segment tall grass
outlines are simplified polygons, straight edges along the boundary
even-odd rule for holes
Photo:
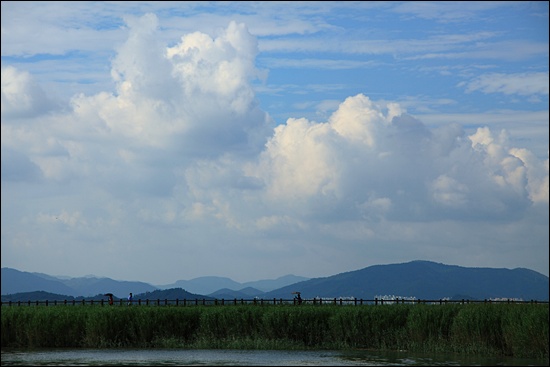
[[[451,304],[445,305],[407,304],[355,306],[323,305],[303,305],[160,306],[120,307],[98,306],[2,306],[1,348],[11,347],[34,348],[43,347],[98,348],[131,347],[153,348],[160,347],[180,348],[235,349],[341,349],[364,348],[382,350],[404,350],[428,352],[446,352],[549,359],[549,308],[547,304]]]

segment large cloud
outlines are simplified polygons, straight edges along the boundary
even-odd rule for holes
[[[37,116],[45,113],[55,108],[56,106],[55,102],[51,100],[28,72],[22,72],[11,66],[1,68],[1,108],[2,120],[16,118]]]
[[[345,100],[326,123],[316,123],[301,119],[289,119],[286,124],[276,128],[258,162],[248,173],[265,183],[265,196],[276,206],[306,212],[301,214],[319,216],[323,211],[328,215],[337,208],[340,216],[344,212],[356,219],[372,216],[375,209],[377,215],[395,219],[416,221],[451,218],[469,220],[499,218],[517,213],[536,202],[548,203],[545,163],[537,162],[532,154],[509,146],[504,132],[496,137],[488,128],[483,127],[468,137],[459,126],[452,125],[429,131],[420,121],[401,112],[397,105],[386,106],[374,103],[367,97],[361,94]]]
[[[153,147],[178,149],[187,153],[214,155],[233,149],[241,150],[252,146],[258,148],[266,133],[267,116],[260,110],[249,82],[261,75],[254,67],[254,60],[258,51],[255,39],[250,35],[244,25],[232,23],[215,39],[198,32],[183,37],[180,43],[172,47],[161,46],[155,36],[158,21],[154,15],[149,14],[139,19],[129,18],[129,39],[121,48],[113,64],[112,74],[117,86],[117,95],[99,95],[94,98],[79,96],[74,102],[78,112],[91,113],[98,117],[108,131]]]
[[[263,147],[271,120],[260,108],[250,85],[251,80],[262,75],[253,65],[257,50],[256,41],[242,24],[232,23],[215,39],[199,32],[184,36],[179,44],[169,47],[159,44],[156,36],[157,18],[150,14],[139,18],[128,18],[129,33],[128,40],[120,47],[111,72],[116,85],[116,93],[103,92],[93,96],[77,95],[71,100],[72,114],[60,113],[22,124],[3,124],[3,145],[26,151],[32,162],[40,166],[46,177],[58,180],[67,180],[72,175],[90,175],[97,181],[151,181],[152,185],[158,183],[150,177],[172,176],[172,169],[190,159],[228,154],[244,155],[255,154]],[[31,117],[44,110],[48,100],[41,89],[33,84],[31,77],[10,67],[2,70],[2,117]]]

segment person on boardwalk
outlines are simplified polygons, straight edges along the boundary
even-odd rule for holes
[[[302,303],[301,292],[293,292],[293,294],[297,294],[296,295],[294,299],[296,304],[297,303],[299,306]]]
[[[108,296],[108,301],[109,305],[113,305],[114,301],[113,298],[113,294],[111,293],[106,293],[105,296]]]
[[[128,298],[128,303],[127,303],[129,306],[132,305],[133,297],[133,295],[130,291]]]

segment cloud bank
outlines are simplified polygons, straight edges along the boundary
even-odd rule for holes
[[[111,77],[117,89],[92,95],[76,94],[65,108],[53,102],[29,74],[10,67],[2,68],[2,177],[3,217],[2,254],[16,258],[12,266],[26,268],[55,256],[70,258],[73,271],[81,269],[114,277],[123,273],[113,269],[135,267],[136,279],[140,268],[158,266],[158,283],[216,273],[219,268],[230,269],[219,275],[256,279],[291,273],[308,276],[328,275],[380,263],[425,259],[470,266],[510,266],[520,257],[524,267],[538,262],[524,253],[548,251],[548,159],[542,161],[526,149],[510,145],[506,130],[494,131],[480,122],[476,132],[468,135],[458,123],[429,128],[397,103],[373,100],[363,93],[347,97],[326,121],[316,122],[297,116],[277,126],[257,101],[252,83],[266,79],[268,73],[255,67],[258,45],[244,24],[232,22],[214,37],[200,32],[188,33],[173,45],[162,44],[155,35],[159,26],[155,15],[148,14],[140,18],[126,18],[128,37],[112,62]],[[513,80],[489,75],[467,85],[468,91],[523,93]],[[89,259],[103,259],[91,267]],[[538,90],[547,95],[548,88]]]

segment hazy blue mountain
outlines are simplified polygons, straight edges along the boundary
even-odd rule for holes
[[[140,293],[153,291],[159,289],[147,283],[134,281],[120,281],[107,278],[72,278],[67,280],[62,280],[63,283],[77,291],[78,295],[85,297],[108,292],[113,293],[116,297],[124,298],[128,296],[129,292],[136,294]]]
[[[236,289],[242,288],[241,284],[231,279],[226,277],[210,276],[204,276],[188,280],[179,280],[172,284],[166,285],[160,285],[157,287],[161,289],[174,288],[182,288],[189,292],[199,294],[209,294],[223,288]]]
[[[75,297],[92,297],[99,294],[111,293],[120,298],[126,298],[130,292],[139,293],[156,290],[157,288],[147,283],[130,281],[119,281],[108,278],[82,277],[65,279],[53,277],[45,274],[25,272],[9,268],[1,268],[1,295],[29,292],[40,291]]]
[[[547,301],[549,297],[549,278],[543,274],[524,268],[509,269],[501,268],[477,268],[448,265],[427,261],[413,261],[408,263],[384,265],[376,265],[354,271],[347,272],[321,278],[315,278],[297,283],[266,293],[262,297],[266,299],[276,298],[291,299],[291,292],[300,291],[303,298],[324,297],[328,298],[351,297],[362,299],[371,299],[382,296],[415,297],[417,299],[460,299],[464,298],[475,299],[514,298],[526,300],[534,300]]]
[[[275,279],[263,280],[254,281],[242,283],[242,287],[251,287],[259,290],[265,292],[271,291],[292,284],[311,279],[304,277],[290,274]]]
[[[72,288],[64,284],[60,280],[45,279],[44,277],[28,272],[24,272],[10,268],[1,268],[1,294],[3,295],[16,293],[41,291],[72,296],[78,296],[78,292]]]
[[[265,292],[248,284],[258,284],[263,287],[273,286],[279,282],[287,283],[300,278],[291,275],[272,280],[240,283],[227,278],[213,276],[196,278],[188,281],[177,281],[181,286],[167,287],[156,287],[147,283],[120,281],[104,278],[91,277],[62,279],[44,275],[39,275],[8,268],[2,268],[1,278],[2,284],[2,300],[5,295],[42,291],[69,297],[83,297],[102,300],[104,293],[113,293],[116,298],[126,298],[129,292],[133,292],[135,297],[140,294],[165,291],[165,293],[153,293],[164,299],[168,297],[170,289],[177,288],[192,295],[192,299],[212,297],[220,299],[251,299],[255,297],[266,299],[292,299],[296,291],[301,292],[303,298],[310,299],[316,297],[330,298],[351,297],[368,300],[383,296],[412,297],[419,299],[478,299],[513,298],[517,299],[549,301],[549,277],[529,269],[479,268],[463,267],[426,261],[412,261],[407,263],[372,266],[358,270],[342,273],[327,277],[307,279]],[[181,295],[174,298],[183,299]]]
[[[56,280],[64,284],[74,290],[77,296],[86,297],[92,297],[99,294],[110,293],[120,298],[126,298],[130,292],[136,293],[151,291],[157,289],[157,288],[147,283],[134,281],[119,281],[104,277],[98,277],[91,275],[83,277],[69,278],[71,277],[56,277],[41,273],[32,273],[46,279]]]
[[[224,288],[232,292],[242,290],[245,299],[264,293],[259,288],[255,288],[249,285],[254,283],[263,289],[272,290],[298,280],[309,279],[292,275],[288,275],[275,279],[260,280],[244,283],[240,283],[224,277],[210,276],[201,277],[189,280],[180,280],[172,285],[156,286],[142,282],[120,281],[102,277],[90,276],[74,278],[53,276],[46,274],[25,272],[8,268],[2,268],[2,295],[15,294],[39,291],[65,296],[76,297],[85,297],[89,299],[105,293],[113,293],[115,297],[125,299],[130,292],[137,294],[163,289],[181,288],[191,294],[204,296]]]
[[[211,294],[221,289],[227,289],[233,291],[238,291],[248,287],[254,288],[260,291],[259,293],[270,291],[301,281],[310,279],[308,278],[290,274],[274,279],[269,279],[253,281],[242,283],[237,282],[229,278],[214,276],[208,276],[200,277],[189,280],[179,280],[174,283],[166,285],[159,285],[158,288],[163,289],[174,287],[180,287],[194,293],[201,294]]]

